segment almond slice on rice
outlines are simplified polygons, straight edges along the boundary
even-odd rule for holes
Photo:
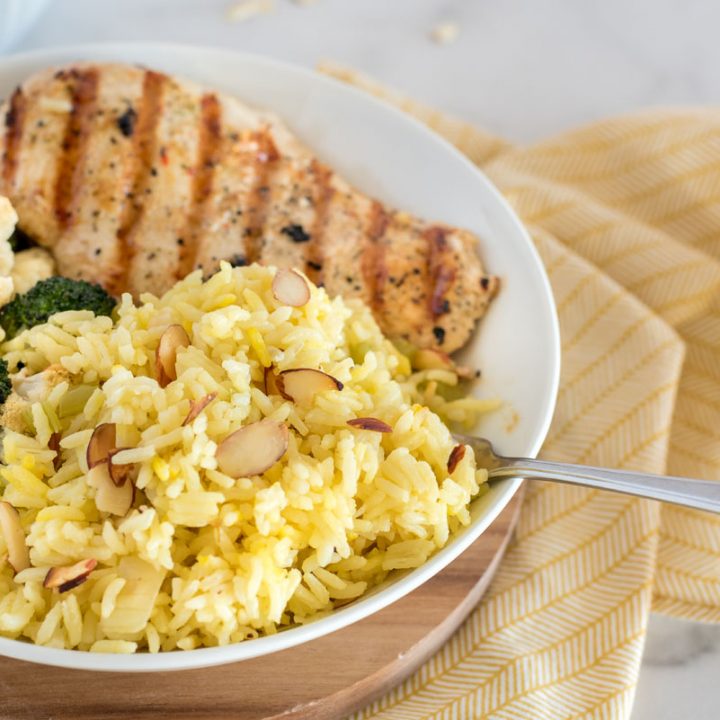
[[[190,339],[187,333],[181,325],[175,324],[169,326],[161,335],[156,354],[156,378],[161,387],[165,387],[177,378],[176,363],[177,353],[179,349],[188,347],[190,344]]]
[[[455,470],[466,454],[467,446],[461,444],[454,447],[449,456],[447,463],[447,468],[449,473],[452,474]]]
[[[42,585],[46,588],[56,589],[61,593],[66,592],[78,586],[87,580],[90,573],[94,570],[97,565],[97,560],[91,558],[77,562],[70,566],[50,567]]]
[[[267,419],[243,427],[227,436],[217,447],[216,458],[221,472],[233,478],[251,477],[263,473],[275,464],[287,451],[289,440],[289,431],[286,424]]]
[[[311,405],[316,394],[332,390],[343,390],[343,383],[325,372],[316,369],[301,368],[282,371],[276,381],[280,393],[284,398],[302,405]]]
[[[280,302],[286,305],[294,307],[300,307],[305,305],[310,300],[311,294],[307,281],[299,273],[294,270],[286,269],[279,269],[272,280],[272,291],[275,298]]]
[[[53,467],[56,472],[60,469],[62,462],[60,442],[62,438],[62,434],[59,432],[55,432],[50,435],[48,442],[48,448],[56,453],[53,459]]]
[[[86,457],[88,469],[91,469],[100,464],[108,461],[112,453],[117,450],[116,443],[116,425],[113,423],[102,423],[96,427],[91,437],[87,448]]]
[[[386,423],[376,418],[370,417],[360,417],[362,418],[357,418],[347,421],[348,425],[355,428],[383,433],[392,433],[392,427]]]
[[[8,561],[16,573],[20,572],[30,566],[29,554],[26,542],[25,533],[22,527],[19,514],[15,508],[9,503],[5,501],[0,501],[0,527],[7,547]]]
[[[417,370],[439,369],[450,370],[454,370],[454,363],[448,354],[440,350],[432,348],[423,348],[416,351],[412,358],[412,365]]]
[[[87,478],[87,483],[96,489],[95,502],[97,509],[101,512],[105,512],[122,517],[128,513],[133,503],[135,487],[132,481],[127,479],[120,485],[116,485],[110,473],[109,463],[101,463],[92,468],[89,472]]]
[[[438,349],[432,348],[424,348],[416,351],[412,358],[412,365],[415,370],[427,370],[436,369],[447,370],[453,372],[460,378],[465,379],[469,379],[477,376],[477,372],[470,368],[463,366],[456,365],[453,359],[446,353]]]
[[[189,424],[200,415],[201,412],[217,397],[217,393],[213,392],[197,400],[190,401],[190,408],[188,414],[182,424],[184,426]]]
[[[119,487],[123,485],[130,477],[135,465],[133,464],[116,464],[113,460],[114,456],[122,449],[118,449],[111,452],[108,461],[108,469],[109,475],[114,484]]]
[[[101,619],[99,624],[102,631],[111,638],[140,632],[144,630],[149,619],[166,573],[164,569],[159,571],[149,563],[134,556],[125,556],[119,561],[117,570],[118,576],[126,581],[116,598],[114,606],[109,616]]]
[[[264,368],[264,391],[267,396],[274,395],[281,395],[280,389],[278,385],[278,377],[272,366]]]

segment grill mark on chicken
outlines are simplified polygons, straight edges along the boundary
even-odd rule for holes
[[[140,159],[138,135],[146,71],[131,65],[81,64],[57,71],[49,70],[28,79],[14,99],[11,92],[0,112],[0,154],[0,186],[17,208],[25,227],[41,245],[51,250],[66,273],[114,288],[123,272],[128,290],[161,294],[174,282],[184,242],[197,242],[194,264],[210,275],[222,257],[235,258],[238,264],[254,261],[285,267],[310,267],[312,279],[323,282],[329,294],[361,298],[372,307],[377,322],[388,335],[405,337],[417,347],[440,347],[450,353],[465,342],[494,295],[498,280],[487,273],[476,253],[477,238],[467,230],[430,222],[387,208],[354,189],[334,173],[328,174],[332,194],[325,199],[316,169],[322,166],[277,118],[216,92],[222,116],[222,144],[207,201],[194,203],[205,194],[196,184],[203,96],[210,91],[167,77],[155,132],[153,162],[148,180],[139,180]],[[132,258],[122,248],[117,236],[121,226],[132,246]],[[53,107],[71,100],[75,107],[72,116]],[[72,215],[60,223],[55,211],[56,194],[62,210]],[[98,74],[96,98],[92,92],[89,70]],[[6,176],[13,175],[11,187],[3,187]],[[89,125],[89,138],[82,138],[84,124]],[[82,108],[92,99],[92,111]],[[65,180],[57,180],[62,165]],[[129,222],[136,210],[140,219]],[[64,197],[57,184],[66,186]],[[252,250],[246,259],[245,244]],[[145,107],[144,117],[154,114]],[[137,203],[140,210],[125,207]]]
[[[271,189],[270,185],[272,174],[277,167],[280,156],[270,133],[266,127],[252,133],[252,138],[258,146],[253,159],[255,181],[249,195],[247,209],[248,219],[245,234],[245,257],[247,264],[259,261],[262,249],[262,234],[269,208]]]
[[[6,142],[3,160],[3,179],[6,192],[10,192],[17,171],[22,137],[24,126],[26,101],[21,88],[17,87],[11,96],[8,110],[5,116]]]
[[[164,86],[168,78],[163,74],[148,70],[144,75],[142,94],[138,110],[133,112],[135,119],[131,135],[133,139],[133,153],[136,159],[136,163],[128,197],[124,207],[117,234],[120,256],[124,258],[122,269],[110,290],[116,294],[126,289],[129,270],[133,264],[137,248],[132,238],[134,230],[145,211],[145,190],[151,186],[153,161],[157,153],[157,128],[162,112]]]
[[[429,282],[429,311],[431,319],[435,320],[442,315],[448,312],[448,302],[446,297],[455,279],[456,272],[455,267],[450,265],[450,258],[447,240],[447,229],[436,226],[432,226],[423,232],[428,244],[427,258],[428,262],[427,275]]]
[[[305,274],[316,284],[320,286],[323,282],[323,266],[325,258],[324,242],[328,219],[328,210],[334,191],[330,184],[333,173],[329,168],[314,159],[311,168],[315,184],[315,214],[310,232],[310,242],[306,245],[305,256]]]
[[[73,217],[73,207],[83,172],[82,164],[85,158],[84,147],[90,134],[97,96],[99,75],[95,67],[84,71],[73,70],[58,74],[59,79],[72,79],[71,103],[72,108],[68,118],[62,149],[58,159],[59,164],[56,178],[54,202],[54,210],[56,218],[61,228],[65,229],[71,224]]]
[[[381,203],[373,200],[369,213],[367,236],[365,248],[361,260],[361,270],[368,292],[368,302],[373,312],[379,312],[384,307],[384,290],[388,275],[387,267],[385,263],[385,247],[382,239],[389,223],[390,217]]]
[[[193,270],[199,246],[199,236],[202,232],[209,199],[212,193],[215,168],[220,160],[220,152],[222,141],[221,107],[216,95],[209,93],[204,95],[201,100],[201,107],[197,159],[192,182],[190,206],[186,228],[178,242],[181,246],[176,277],[180,280]]]

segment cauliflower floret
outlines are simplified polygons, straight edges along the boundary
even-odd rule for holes
[[[13,390],[0,410],[0,426],[25,434],[31,427],[31,405],[36,402],[41,402],[53,388],[62,382],[70,380],[70,372],[60,364],[52,364],[42,371],[29,376],[26,368],[16,373],[11,377]]]
[[[6,305],[12,298],[14,294],[14,283],[12,277],[0,276],[0,307]],[[1,341],[4,337],[5,334],[3,330]]]
[[[8,242],[13,233],[18,220],[18,217],[10,202],[6,197],[0,196],[0,277],[5,281],[0,288],[0,305],[4,305],[11,299],[13,292],[13,286],[12,279],[9,277],[12,271],[14,263],[14,254],[9,242]]]
[[[27,293],[38,281],[47,279],[55,274],[55,266],[53,258],[49,252],[41,248],[32,248],[18,252],[15,256],[14,267],[11,275],[15,292],[19,294]],[[0,305],[6,304],[7,300],[3,301],[0,297]]]
[[[7,304],[12,298],[15,292],[13,280],[10,276],[14,265],[14,254],[9,239],[13,234],[18,217],[10,202],[6,197],[0,196],[0,306]]]
[[[55,265],[52,255],[47,251],[41,248],[32,248],[14,253],[9,241],[14,231],[19,218],[7,197],[0,196],[0,308],[11,301],[15,294],[23,294],[30,290],[37,282],[47,279],[55,274]],[[2,331],[0,340],[4,339],[5,335]]]
[[[13,391],[7,399],[0,411],[0,426],[13,431],[23,434],[28,432],[31,428],[31,404]]]
[[[12,234],[18,221],[18,216],[8,198],[0,195],[0,239],[7,241]]]
[[[31,402],[37,402],[42,401],[53,388],[62,382],[69,381],[70,377],[69,371],[63,366],[59,364],[52,364],[42,371],[31,375],[26,374],[26,368],[15,374],[12,378],[14,392],[22,398]]]

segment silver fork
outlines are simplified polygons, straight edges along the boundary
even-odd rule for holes
[[[496,453],[491,443],[487,439],[454,434],[455,440],[473,448],[478,467],[487,468],[490,479],[518,477],[533,479],[540,479],[613,491],[714,512],[720,512],[720,481],[711,481],[671,476],[663,476],[636,472],[570,464],[525,458],[504,457]]]

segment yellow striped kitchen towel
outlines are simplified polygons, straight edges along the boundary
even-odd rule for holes
[[[352,72],[330,67],[324,70],[384,97],[428,124],[479,164],[510,200],[527,225],[545,262],[559,311],[563,353],[563,373],[556,416],[542,455],[559,460],[720,479],[720,109],[656,110],[602,122],[527,148],[515,147],[406,99],[397,97]],[[602,492],[550,484],[530,484],[514,540],[487,595],[448,644],[407,681],[357,716],[377,720],[448,718],[629,718],[650,609],[688,618],[720,622],[720,518],[708,514]]]

